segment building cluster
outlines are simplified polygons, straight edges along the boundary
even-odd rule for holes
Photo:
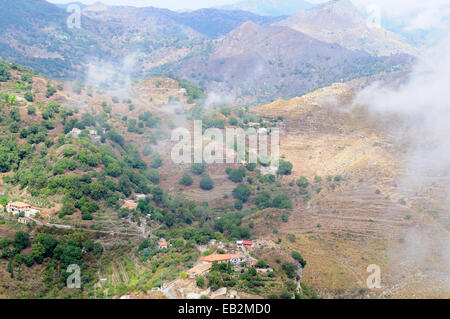
[[[21,202],[11,202],[6,205],[6,211],[13,214],[14,215],[22,215],[23,213],[23,217],[34,217],[40,213],[40,211],[32,208],[31,205]]]

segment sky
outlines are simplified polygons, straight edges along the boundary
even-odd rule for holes
[[[141,7],[150,6],[163,8],[167,8],[173,10],[177,10],[190,9],[192,10],[201,8],[214,7],[237,2],[237,0],[173,0],[101,0],[102,3],[109,5],[124,5]],[[47,0],[48,2],[55,3],[61,3],[80,2],[86,4],[92,4],[100,0]]]
[[[445,27],[442,22],[444,17],[450,17],[450,1],[448,0],[384,0],[350,0],[363,12],[368,12],[368,8],[375,6],[379,8],[382,18],[401,22],[404,25],[411,30],[426,30],[434,28],[444,28],[448,27],[448,21]],[[201,8],[214,7],[238,2],[241,0],[145,0],[100,0],[105,4],[110,5],[151,6],[176,10],[193,10]],[[68,3],[76,1],[88,4],[93,4],[99,0],[46,0],[53,3]],[[312,3],[320,3],[325,2],[328,0],[308,0]]]

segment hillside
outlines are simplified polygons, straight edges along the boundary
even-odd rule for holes
[[[302,180],[299,195],[288,223],[279,226],[277,236],[283,238],[282,246],[301,251],[311,267],[304,270],[304,282],[313,287],[323,296],[349,298],[419,298],[448,296],[450,288],[445,280],[447,251],[441,243],[450,240],[446,203],[440,200],[445,195],[448,182],[445,178],[447,168],[431,174],[407,171],[409,161],[406,150],[411,146],[393,133],[400,123],[398,118],[371,114],[365,106],[353,106],[352,101],[355,94],[344,84],[333,85],[290,100],[282,100],[250,109],[255,113],[274,118],[283,117],[283,126],[280,141],[280,153],[293,164],[292,176],[288,176],[283,182]],[[366,267],[370,264],[378,264],[381,268],[383,281],[381,289],[367,291],[365,281],[367,277]]]
[[[329,43],[336,43],[350,50],[362,50],[376,56],[387,56],[395,54],[403,54],[417,55],[416,51],[402,36],[386,30],[380,26],[376,27],[369,26],[367,20],[356,8],[349,0],[338,0],[329,2],[317,6],[309,10],[301,11],[290,17],[282,21],[275,23],[275,25],[286,26],[298,31],[302,32],[316,39]]]
[[[253,215],[268,208],[278,221],[287,221],[290,216],[292,185],[276,184],[276,175],[262,176],[259,165],[178,165],[172,161],[170,153],[173,144],[170,133],[176,124],[190,128],[188,120],[203,119],[205,127],[223,127],[227,123],[244,127],[260,118],[244,110],[224,105],[206,109],[202,91],[186,81],[160,77],[151,78],[120,90],[109,90],[80,83],[49,80],[33,71],[15,64],[0,61],[0,204],[0,282],[9,284],[0,287],[0,297],[45,298],[107,298],[133,295],[139,298],[169,298],[173,295],[162,284],[176,283],[188,284],[195,292],[207,285],[211,296],[221,287],[229,287],[234,295],[267,297],[315,297],[312,291],[299,292],[293,270],[299,267],[286,250],[282,263],[289,263],[289,269],[285,271],[283,264],[274,264],[269,272],[257,273],[253,265],[259,260],[251,251],[241,250],[248,262],[233,268],[214,268],[205,276],[203,285],[186,279],[186,272],[194,269],[202,254],[236,252],[236,240],[257,239],[257,232],[253,232]],[[82,269],[82,288],[74,291],[64,286],[68,264],[79,264]],[[5,206],[19,202],[28,204],[39,211],[32,216],[4,212]],[[161,237],[171,244],[167,249],[158,248]],[[221,243],[208,245],[213,238]],[[269,128],[273,123],[260,121]]]
[[[378,58],[360,51],[352,51],[335,44],[326,43],[315,39],[307,35],[286,27],[274,26],[260,26],[251,22],[247,22],[220,39],[216,40],[209,50],[186,58],[177,63],[167,65],[158,72],[178,75],[187,78],[198,85],[225,96],[230,96],[240,103],[268,102],[274,99],[300,95],[311,90],[334,82],[345,81],[382,72],[388,72],[400,68],[405,64],[409,63],[410,58],[404,55]]]

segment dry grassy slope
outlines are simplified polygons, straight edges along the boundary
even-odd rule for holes
[[[321,296],[358,297],[441,297],[450,294],[448,287],[444,287],[441,278],[432,274],[445,272],[446,263],[439,251],[444,248],[439,245],[426,254],[426,262],[417,263],[407,254],[398,254],[407,248],[403,242],[413,228],[428,233],[431,237],[449,239],[448,231],[439,222],[439,213],[443,210],[442,189],[445,184],[419,190],[398,184],[401,179],[402,155],[405,145],[396,145],[394,141],[381,126],[390,122],[369,116],[364,108],[352,109],[348,107],[354,94],[345,84],[336,84],[288,101],[278,101],[251,109],[257,113],[270,117],[284,116],[280,139],[280,151],[294,166],[292,176],[285,177],[286,182],[305,175],[311,182],[316,175],[322,177],[322,182],[314,184],[314,189],[321,188],[320,194],[314,191],[312,201],[303,201],[299,195],[288,223],[282,223],[279,229],[281,235],[297,234],[297,242],[282,241],[283,248],[300,250],[308,262],[304,276],[304,281],[321,292]],[[382,289],[360,293],[359,288],[366,288],[366,267],[370,264],[378,264],[382,269]],[[342,175],[341,182],[327,181],[327,176]],[[435,210],[434,215],[426,213],[432,206]],[[423,274],[419,279],[414,275],[419,273]],[[398,203],[403,198],[407,204]],[[426,269],[431,264],[433,269]]]

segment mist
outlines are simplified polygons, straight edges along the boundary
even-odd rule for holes
[[[391,119],[390,125],[385,127],[386,133],[393,137],[396,143],[404,148],[397,158],[399,168],[401,192],[409,200],[408,205],[411,211],[418,212],[414,218],[420,219],[421,223],[414,223],[405,233],[400,248],[394,248],[389,252],[390,260],[387,268],[402,281],[408,276],[425,278],[424,282],[430,280],[432,288],[437,282],[443,294],[450,294],[450,200],[450,124],[450,39],[446,39],[436,46],[425,51],[407,78],[401,83],[380,84],[376,83],[361,91],[355,98],[354,105],[365,105],[373,116],[380,119]],[[429,211],[438,211],[438,216],[433,218],[429,215]],[[385,214],[393,217],[394,209],[389,209]],[[395,119],[393,126],[391,120]]]

